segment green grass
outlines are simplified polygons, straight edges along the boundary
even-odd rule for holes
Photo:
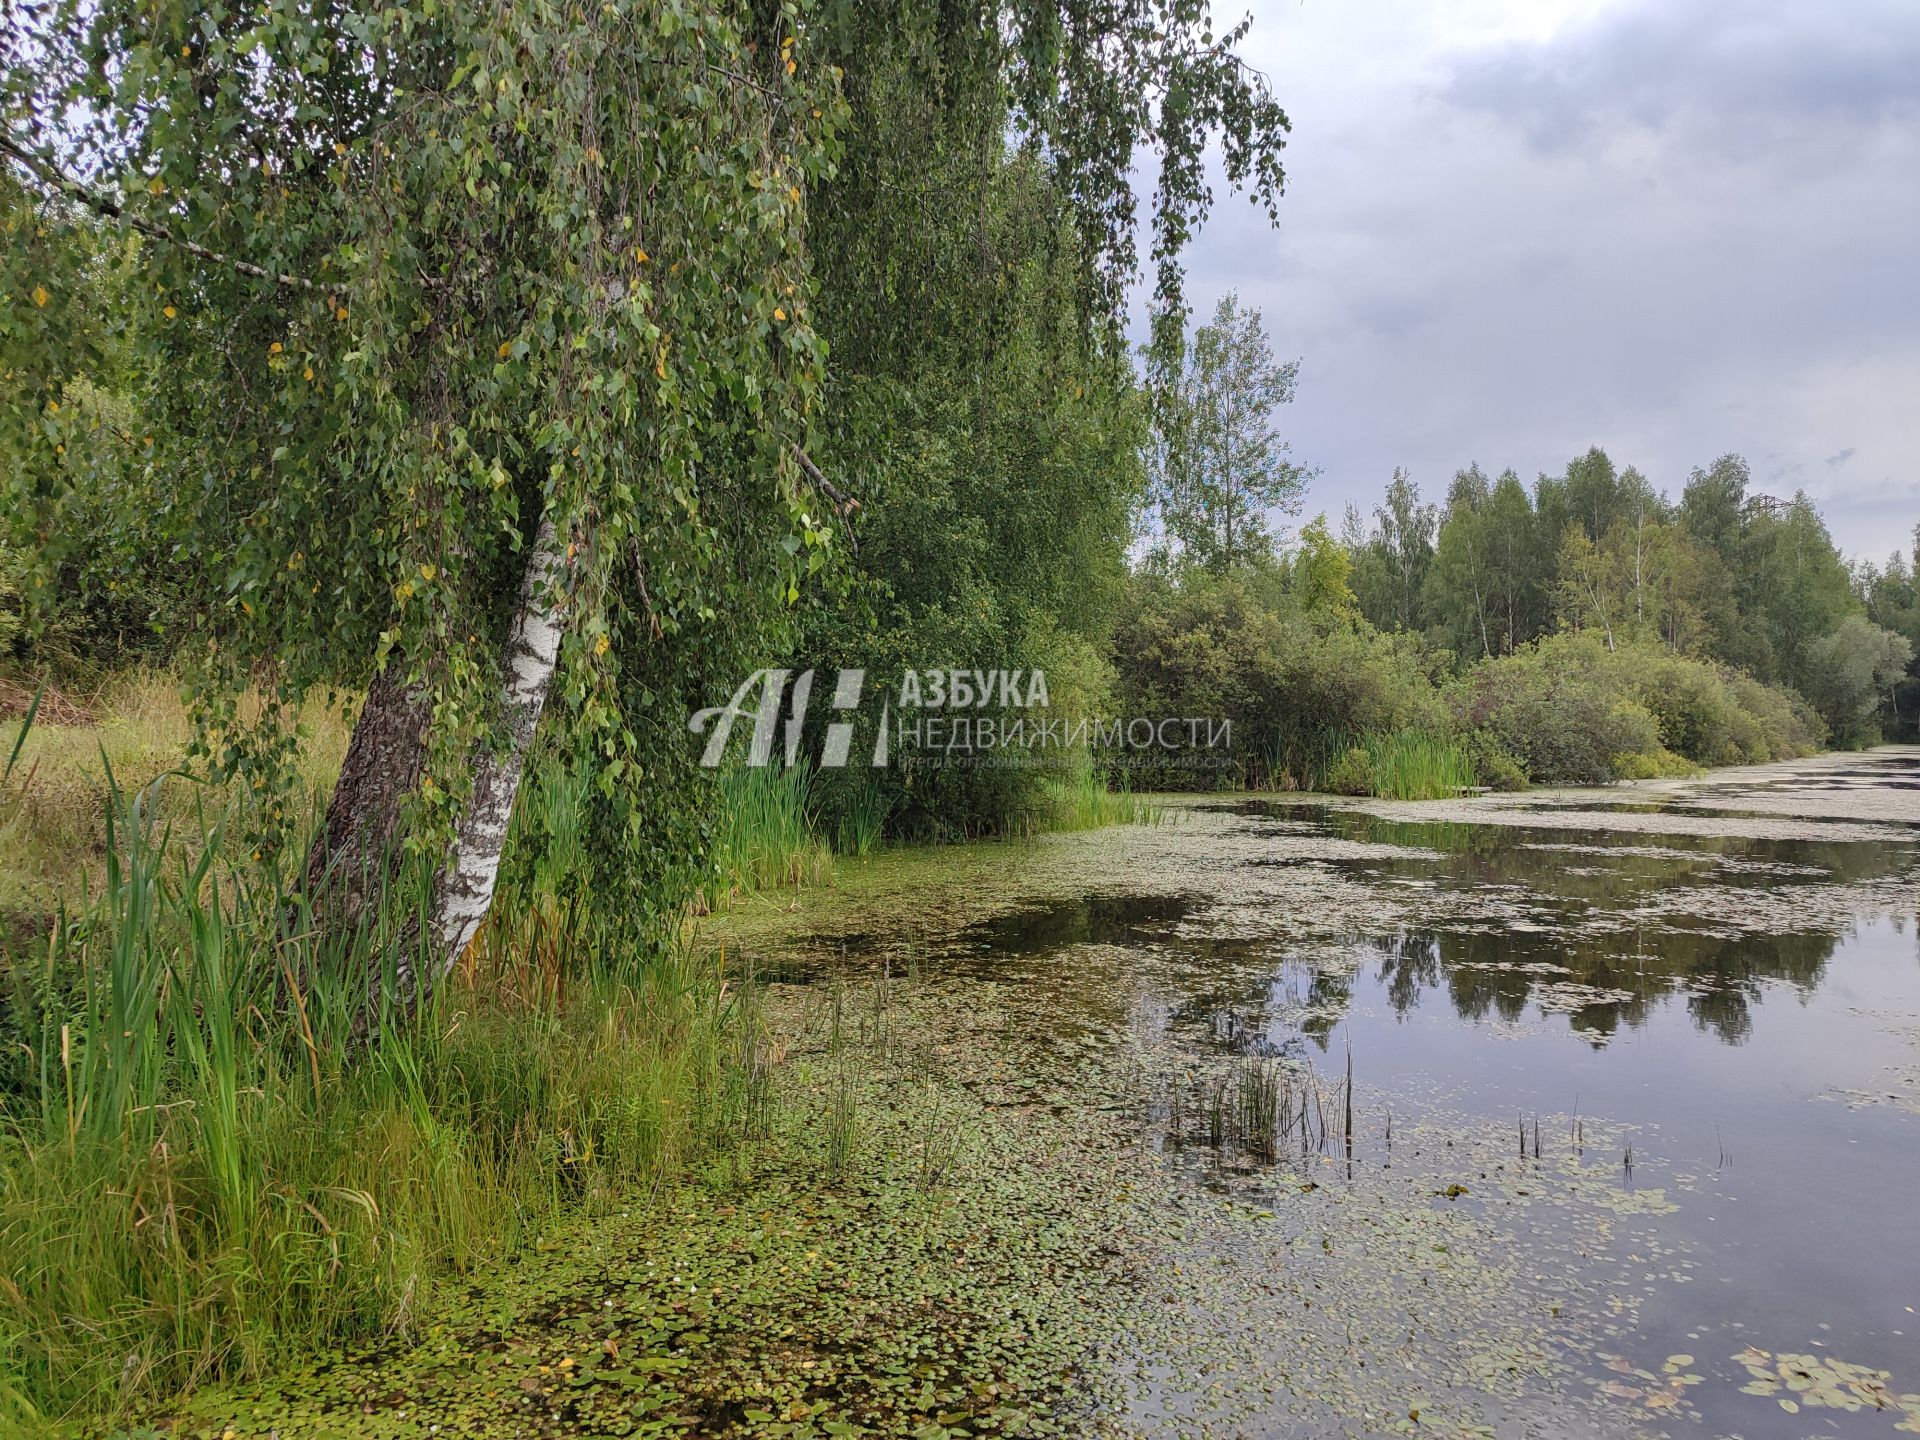
[[[327,954],[277,938],[288,898],[255,868],[224,864],[220,818],[185,811],[165,779],[128,794],[109,791],[98,892],[44,940],[0,965],[0,1434],[20,1433],[77,1416],[126,1416],[183,1387],[221,1376],[249,1374],[328,1342],[407,1328],[440,1278],[516,1244],[555,1211],[642,1192],[685,1165],[743,1109],[739,1045],[744,992],[721,982],[714,960],[684,952],[653,960],[590,955],[553,930],[558,909],[537,873],[526,894],[506,894],[459,980],[413,1015],[386,1015],[370,1048],[354,1031],[370,953],[392,934],[361,934]],[[494,970],[504,956],[520,967],[565,966],[570,984],[512,983]],[[562,784],[532,797],[550,827],[571,802]]]
[[[1359,743],[1349,747],[1326,772],[1326,788],[1340,793],[1363,794],[1399,800],[1420,800],[1452,797],[1475,784],[1475,769],[1465,746],[1452,738],[1416,731],[1367,734]]]
[[[1161,818],[1161,807],[1151,799],[1135,794],[1122,776],[1119,788],[1111,788],[1090,766],[1075,769],[1063,777],[1048,777],[1041,782],[1044,806],[1037,817],[1036,830],[1078,831],[1118,824],[1154,824]]]
[[[19,760],[0,784],[0,916],[41,918],[53,911],[61,897],[99,888],[105,872],[105,821],[109,769],[123,790],[134,791],[183,766],[195,731],[177,679],[164,671],[142,670],[116,676],[88,701],[91,724],[49,724],[45,714],[31,727],[18,720],[0,720],[0,755],[20,744]],[[323,796],[339,770],[350,728],[348,713],[315,702],[299,714],[301,780],[310,793]],[[190,818],[196,788],[180,784],[165,791],[158,803],[183,819]]]
[[[1289,791],[1323,792],[1329,789],[1329,776],[1334,766],[1358,741],[1359,737],[1345,729],[1334,728],[1308,732],[1284,732],[1271,737],[1265,759],[1266,783],[1268,788]]]
[[[829,883],[833,873],[833,848],[818,831],[811,796],[813,774],[805,759],[792,766],[737,767],[720,771],[716,777],[720,795],[719,834],[714,856],[714,873],[703,898],[707,909],[722,909],[741,893],[799,885]]]

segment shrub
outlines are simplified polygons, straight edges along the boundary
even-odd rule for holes
[[[1324,788],[1330,793],[1345,795],[1365,795],[1371,793],[1372,775],[1368,753],[1364,747],[1356,745],[1342,751],[1325,772]]]
[[[1483,727],[1469,731],[1463,742],[1477,784],[1494,790],[1509,791],[1526,788],[1528,781],[1526,769],[1491,730]]]
[[[1302,789],[1327,788],[1330,768],[1364,735],[1445,729],[1447,717],[1419,653],[1410,640],[1301,611],[1289,597],[1260,595],[1243,579],[1192,575],[1178,588],[1159,581],[1139,581],[1138,606],[1116,635],[1116,664],[1123,707],[1128,715],[1213,717],[1231,722],[1235,750],[1226,772],[1167,772],[1152,777],[1157,783],[1179,785],[1233,781]]]
[[[1688,773],[1692,766],[1763,762],[1811,752],[1819,745],[1820,725],[1803,700],[1720,666],[1650,647],[1627,647],[1610,652],[1592,635],[1558,635],[1540,640],[1512,655],[1480,662],[1455,685],[1450,700],[1457,725],[1488,734],[1475,751],[1476,765],[1499,769],[1487,746],[1506,753],[1536,782],[1591,783]]]
[[[1605,783],[1620,777],[1620,757],[1659,748],[1658,724],[1643,707],[1609,687],[1594,656],[1603,653],[1598,643],[1576,638],[1572,643],[1542,642],[1512,655],[1482,662],[1467,673],[1455,694],[1456,719],[1463,729],[1487,729],[1524,767],[1531,781],[1557,783]]]

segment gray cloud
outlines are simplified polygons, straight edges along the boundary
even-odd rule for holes
[[[1538,17],[1588,0],[1287,0],[1257,8],[1251,45],[1294,119],[1280,229],[1225,201],[1190,256],[1190,297],[1201,314],[1230,286],[1263,310],[1279,353],[1303,358],[1299,396],[1286,422],[1299,457],[1322,468],[1307,510],[1371,507],[1395,465],[1407,465],[1433,496],[1462,465],[1552,472],[1596,442],[1670,491],[1722,452],[1747,454],[1761,490],[1807,489],[1823,506],[1842,545],[1876,556],[1920,518],[1920,182],[1920,4],[1616,0],[1591,18],[1553,28]]]
[[[1509,44],[1458,64],[1444,92],[1451,103],[1484,111],[1523,128],[1535,144],[1552,149],[1592,143],[1628,126],[1659,132],[1682,131],[1741,155],[1775,154],[1824,139],[1826,132],[1910,118],[1920,103],[1920,9],[1905,0],[1748,0],[1740,5],[1681,0],[1605,14],[1551,46]]]

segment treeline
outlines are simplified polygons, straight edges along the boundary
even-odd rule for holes
[[[1134,573],[1112,651],[1121,694],[1130,710],[1231,717],[1240,745],[1222,774],[1235,783],[1437,794],[1462,786],[1595,781],[1770,759],[1912,735],[1920,703],[1915,560],[1896,553],[1884,568],[1847,565],[1805,494],[1783,500],[1755,493],[1746,463],[1732,454],[1692,473],[1673,497],[1597,448],[1527,485],[1510,469],[1491,479],[1476,465],[1459,472],[1439,502],[1397,470],[1370,518],[1350,507],[1338,535],[1318,516],[1282,545],[1271,517],[1298,511],[1309,478],[1277,442],[1278,408],[1291,398],[1292,368],[1276,365],[1258,317],[1229,294],[1174,371],[1154,375],[1153,542]],[[1178,784],[1178,768],[1147,764],[1149,779]]]
[[[1349,506],[1341,535],[1354,560],[1353,587],[1361,613],[1378,628],[1412,631],[1466,659],[1504,655],[1553,632],[1591,633],[1610,650],[1637,645],[1720,662],[1800,693],[1818,708],[1839,745],[1864,743],[1883,733],[1911,733],[1915,710],[1901,645],[1915,642],[1911,563],[1897,551],[1886,571],[1849,567],[1805,493],[1783,499],[1755,492],[1746,461],[1731,454],[1692,472],[1674,497],[1660,491],[1636,468],[1621,469],[1598,447],[1528,487],[1509,469],[1490,481],[1477,464],[1456,474],[1440,504],[1427,502],[1411,478],[1397,471],[1369,521]]]

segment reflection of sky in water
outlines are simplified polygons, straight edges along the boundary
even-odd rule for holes
[[[1712,1427],[1746,1434],[1883,1433],[1898,1418],[1822,1411],[1789,1417],[1733,1388],[1746,1377],[1723,1359],[1748,1346],[1826,1354],[1892,1371],[1895,1390],[1920,1386],[1920,1250],[1912,1225],[1920,1171],[1920,946],[1912,919],[1849,917],[1844,887],[1906,886],[1917,862],[1914,844],[1419,823],[1251,802],[1237,808],[1244,825],[1362,844],[1364,855],[1313,861],[1381,891],[1431,893],[1441,922],[1417,931],[1307,938],[1276,914],[1270,940],[1249,932],[1243,906],[1222,938],[1208,933],[1237,904],[1232,893],[1082,898],[1007,915],[967,930],[947,956],[955,970],[1051,986],[1050,1005],[1100,1007],[1084,977],[1103,969],[1133,991],[1133,1024],[1196,1054],[1308,1055],[1329,1074],[1352,1052],[1364,1105],[1477,1118],[1515,1133],[1522,1117],[1544,1116],[1546,1149],[1569,1148],[1571,1115],[1608,1123],[1620,1184],[1665,1188],[1678,1207],[1648,1222],[1664,1259],[1648,1259],[1630,1317],[1608,1327],[1642,1361],[1693,1352],[1715,1380],[1688,1393]],[[1360,1124],[1362,1162],[1383,1160],[1378,1124]],[[1519,1234],[1545,1240],[1555,1218],[1519,1217]],[[1863,773],[1882,785],[1897,773],[1869,762]],[[1241,863],[1303,864],[1287,855]]]
[[[1673,1186],[1677,1175],[1697,1177],[1677,1210],[1658,1224],[1663,1237],[1684,1243],[1696,1267],[1689,1285],[1655,1287],[1640,1311],[1643,1334],[1666,1336],[1670,1350],[1699,1349],[1687,1336],[1708,1326],[1764,1345],[1797,1349],[1818,1339],[1850,1359],[1908,1372],[1919,1353],[1920,1256],[1913,1209],[1920,1192],[1920,1118],[1889,1104],[1848,1107],[1843,1091],[1886,1096],[1892,1066],[1915,1063],[1912,1028],[1920,1025],[1920,966],[1912,931],[1881,921],[1831,944],[1796,936],[1744,946],[1734,991],[1687,992],[1665,974],[1644,987],[1647,998],[1606,1008],[1632,1021],[1597,1049],[1572,1017],[1514,1003],[1513,977],[1451,971],[1446,936],[1388,943],[1355,973],[1347,1013],[1325,1037],[1336,1053],[1350,1044],[1373,1090],[1414,1095],[1442,1092],[1450,1107],[1486,1115],[1591,1115],[1636,1127],[1634,1184]],[[1276,1001],[1291,993],[1284,976],[1273,983]],[[1711,972],[1719,985],[1728,961],[1716,957]],[[1595,982],[1630,985],[1613,972]]]

